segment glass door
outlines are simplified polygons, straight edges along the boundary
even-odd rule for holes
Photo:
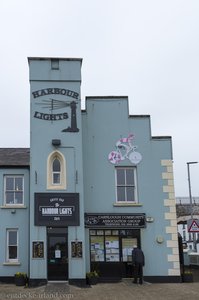
[[[132,254],[133,246],[138,244],[137,242],[137,238],[135,238],[123,237],[122,240],[122,261],[125,262],[132,262]]]
[[[122,250],[122,260],[125,267],[125,273],[126,273],[125,277],[132,277],[132,252],[134,245],[137,245],[138,247],[138,238],[136,237],[132,237],[126,236],[121,238]]]
[[[54,281],[67,280],[68,278],[68,238],[67,229],[65,228],[48,228],[48,280],[56,280]]]

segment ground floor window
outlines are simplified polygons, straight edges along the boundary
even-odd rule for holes
[[[7,229],[7,250],[6,252],[7,256],[6,260],[9,262],[14,262],[18,261],[18,230],[16,229]]]
[[[134,244],[139,246],[139,230],[117,229],[106,229],[108,230],[90,229],[90,248],[91,262],[108,262],[106,263],[114,262],[128,262],[132,261],[131,256]]]

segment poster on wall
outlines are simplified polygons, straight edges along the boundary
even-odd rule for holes
[[[61,258],[61,250],[57,249],[55,251],[55,258]]]
[[[71,257],[74,258],[82,258],[82,241],[72,241],[71,244]]]
[[[106,261],[109,262],[118,262],[119,260],[119,239],[118,237],[110,236],[106,236],[105,240],[106,254]]]
[[[123,262],[131,262],[132,260],[132,252],[134,245],[137,245],[137,238],[122,238],[122,250]]]
[[[32,244],[32,254],[33,252],[32,257],[35,258],[44,258],[44,242],[42,241],[34,241]]]
[[[103,236],[91,236],[91,261],[94,262],[100,261],[104,261],[104,240]]]

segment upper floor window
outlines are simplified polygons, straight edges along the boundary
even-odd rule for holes
[[[18,230],[16,229],[8,229],[7,232],[7,242],[6,261],[10,262],[14,262],[18,261]]]
[[[24,180],[23,176],[11,175],[4,177],[4,184],[5,190],[4,188],[5,201],[5,205],[22,205],[24,202]]]
[[[49,155],[47,162],[47,189],[66,189],[66,167],[65,158],[62,153],[56,150]]]
[[[56,157],[53,161],[52,166],[52,180],[53,182],[51,183],[56,184],[60,185],[58,184],[60,184],[61,176],[61,167],[60,160],[57,158]]]
[[[136,168],[132,167],[117,167],[116,170],[116,190],[117,202],[137,202],[136,185]]]

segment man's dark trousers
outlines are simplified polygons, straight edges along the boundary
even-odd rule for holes
[[[139,284],[143,284],[143,265],[140,263],[136,263],[133,268],[134,268],[134,279],[133,283],[137,283],[139,277]]]

